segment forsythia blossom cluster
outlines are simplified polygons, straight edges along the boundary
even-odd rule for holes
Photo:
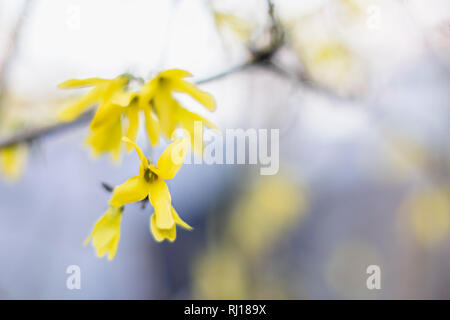
[[[86,245],[91,239],[99,257],[107,254],[110,261],[115,256],[120,238],[120,227],[125,204],[144,200],[148,198],[154,209],[154,213],[150,220],[150,231],[158,242],[165,240],[174,241],[176,237],[176,225],[191,230],[190,226],[181,219],[171,203],[171,197],[165,181],[174,177],[183,163],[190,143],[188,138],[180,138],[169,145],[155,164],[145,157],[142,151],[135,143],[139,131],[140,115],[144,115],[145,127],[150,144],[154,146],[159,144],[160,134],[171,140],[175,130],[180,127],[185,129],[189,135],[195,152],[201,154],[203,150],[194,141],[194,123],[198,121],[212,128],[216,128],[214,124],[200,116],[185,109],[174,97],[174,93],[186,93],[212,112],[215,108],[215,100],[210,94],[199,89],[193,84],[182,79],[191,75],[187,71],[172,69],[160,73],[156,77],[145,83],[137,90],[132,89],[131,82],[137,79],[132,76],[125,74],[112,79],[90,78],[81,80],[73,79],[60,83],[59,88],[73,88],[92,87],[90,91],[65,107],[60,114],[60,119],[64,121],[72,121],[93,106],[97,107],[90,125],[90,132],[86,142],[92,149],[95,156],[107,152],[117,161],[120,157],[123,141],[128,151],[135,149],[141,161],[138,175],[129,179],[124,183],[114,188],[107,212],[97,221],[92,232],[85,242]]]
[[[188,224],[181,219],[171,204],[171,197],[167,186],[164,180],[172,179],[176,174],[182,165],[189,146],[188,138],[181,138],[175,141],[166,148],[155,165],[145,156],[140,148],[132,141],[128,138],[124,136],[123,141],[132,148],[134,147],[140,159],[139,173],[122,184],[114,188],[112,197],[109,202],[110,207],[104,215],[97,221],[91,234],[86,240],[84,244],[86,244],[92,239],[93,244],[97,250],[97,255],[101,257],[108,253],[108,259],[113,259],[116,253],[120,237],[120,227],[122,216],[123,206],[128,203],[141,201],[148,198],[155,211],[150,220],[150,229],[155,239],[160,242],[167,238],[171,242],[176,239],[176,224],[188,230],[192,229]]]
[[[92,149],[95,156],[104,153],[110,153],[114,160],[119,160],[123,135],[132,141],[136,141],[139,127],[139,115],[143,113],[146,130],[150,143],[154,146],[158,144],[161,134],[170,140],[174,131],[178,127],[184,128],[190,134],[192,146],[194,138],[194,122],[199,121],[211,128],[216,128],[216,126],[201,116],[185,109],[172,95],[177,92],[184,93],[189,95],[211,111],[215,110],[215,100],[210,94],[199,89],[193,84],[182,79],[191,75],[188,71],[177,69],[172,69],[160,73],[154,78],[141,86],[140,90],[135,91],[131,90],[130,82],[134,79],[131,75],[121,75],[113,79],[90,78],[81,80],[73,79],[64,82],[59,85],[60,88],[72,88],[93,87],[88,93],[72,102],[61,111],[60,119],[64,121],[71,121],[75,119],[91,107],[96,105],[97,109],[94,117],[90,125],[90,133],[86,142]],[[127,151],[132,149],[127,145]],[[203,150],[193,150],[199,153]]]

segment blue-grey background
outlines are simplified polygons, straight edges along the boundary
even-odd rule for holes
[[[204,298],[450,298],[450,205],[444,201],[443,235],[430,245],[422,243],[412,232],[409,214],[401,209],[405,199],[425,190],[449,190],[450,60],[449,2],[436,0],[423,7],[420,1],[380,2],[381,21],[377,30],[366,25],[368,1],[355,1],[360,9],[351,20],[344,19],[347,7],[337,7],[329,1],[313,1],[302,6],[290,1],[273,1],[281,19],[287,25],[314,17],[321,29],[331,29],[339,35],[338,39],[356,53],[350,56],[343,75],[331,77],[319,70],[312,85],[299,84],[286,77],[262,68],[252,68],[203,85],[217,99],[218,109],[214,114],[202,112],[222,128],[280,128],[280,175],[302,186],[298,198],[305,198],[307,205],[300,209],[302,218],[279,233],[275,245],[256,258],[237,254],[247,239],[231,240],[227,233],[236,206],[250,198],[247,193],[255,181],[272,181],[259,175],[258,165],[185,165],[169,185],[174,205],[182,217],[195,228],[192,232],[180,231],[174,243],[156,243],[149,232],[150,205],[143,211],[139,204],[128,205],[123,216],[121,239],[116,257],[112,262],[97,258],[91,246],[81,246],[95,222],[107,208],[108,194],[101,186],[102,181],[116,186],[137,172],[138,161],[135,153],[125,154],[120,165],[114,165],[106,156],[95,160],[83,144],[88,129],[83,126],[36,141],[30,146],[27,164],[22,178],[14,184],[0,179],[0,299],[123,299]],[[199,79],[227,69],[249,59],[245,45],[228,34],[225,41],[216,29],[211,7],[237,14],[260,27],[267,19],[265,1],[229,2],[229,6],[211,1],[63,1],[37,0],[29,8],[5,81],[8,95],[0,108],[17,108],[17,118],[32,127],[54,122],[59,101],[70,93],[56,90],[57,83],[67,79],[93,76],[111,77],[124,72],[132,72],[145,77],[156,71],[173,67],[187,69]],[[0,0],[0,60],[8,45],[8,40],[24,2]],[[291,50],[283,49],[277,58],[287,70],[303,69],[296,59],[295,48],[314,47],[318,38],[330,36],[328,31],[308,39],[291,31]],[[382,271],[382,290],[366,289],[366,266],[378,264]],[[70,264],[81,267],[81,290],[68,290],[66,269]],[[166,144],[150,151],[142,132],[138,141],[146,153],[156,159]],[[228,253],[199,268],[204,255],[222,250]],[[226,282],[233,283],[242,273],[245,288],[228,288]],[[324,68],[335,75],[342,71],[332,63]],[[262,213],[250,226],[259,230],[258,220],[270,219]],[[356,99],[341,98],[349,87]],[[334,28],[327,25],[330,15],[336,18]],[[351,67],[358,70],[352,79]],[[5,129],[2,137],[13,133]],[[193,110],[201,110],[190,101]]]

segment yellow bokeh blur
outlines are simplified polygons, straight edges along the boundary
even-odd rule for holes
[[[450,232],[450,189],[446,188],[436,188],[433,189],[415,193],[406,198],[403,204],[402,209],[408,214],[410,225],[414,238],[422,245],[428,247],[434,246],[447,239]]]

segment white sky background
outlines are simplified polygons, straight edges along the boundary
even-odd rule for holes
[[[35,2],[24,29],[19,49],[8,76],[8,86],[14,91],[27,96],[44,100],[47,95],[68,96],[67,91],[57,90],[55,85],[69,78],[98,77],[113,77],[124,72],[130,72],[146,77],[163,69],[174,67],[187,69],[197,78],[206,77],[243,62],[248,58],[243,52],[232,47],[226,48],[218,36],[207,1],[113,0],[40,0]],[[365,30],[345,30],[345,36],[352,38],[352,47],[361,54],[372,77],[370,81],[376,86],[386,85],[399,68],[412,63],[424,52],[424,33],[450,14],[450,1],[438,0],[427,2],[412,0],[405,3],[408,10],[406,15],[400,2],[378,1],[357,0],[361,3],[375,3],[386,9],[382,12],[380,30],[361,36]],[[240,124],[238,114],[242,109],[246,110],[249,98],[249,84],[255,80],[250,77],[233,75],[231,80],[202,86],[218,96],[219,108],[210,118],[224,124],[235,126]],[[279,15],[287,21],[295,21],[296,17],[314,12],[326,3],[333,4],[324,0],[306,1],[275,0]],[[232,0],[228,1],[216,1],[218,7],[235,12],[254,21],[262,21],[265,15],[264,1],[253,0],[246,2]],[[9,30],[16,17],[22,1],[0,0],[0,30]],[[320,130],[336,129],[321,117],[321,122],[312,124]],[[9,32],[0,32],[0,47],[4,44]],[[358,111],[349,117],[361,118]],[[342,124],[344,131],[348,123],[345,119]],[[256,84],[253,90],[264,90]],[[330,117],[334,118],[334,110],[330,110]],[[353,130],[353,121],[348,129]],[[329,111],[321,109],[321,113]]]
[[[55,83],[69,77],[101,76],[111,77],[123,72],[130,71],[146,76],[152,72],[175,65],[180,68],[190,69],[197,76],[210,74],[224,58],[218,49],[219,43],[213,27],[212,17],[208,17],[208,11],[200,2],[180,3],[173,16],[173,29],[168,28],[173,1],[113,1],[109,0],[89,1],[64,1],[44,0],[35,2],[35,6],[24,30],[17,67],[13,74],[13,83],[29,90],[42,90],[43,85]],[[21,1],[4,1],[1,6],[2,16],[10,17],[9,12],[15,12]],[[175,45],[171,40],[173,32],[178,32]],[[37,80],[40,84],[40,88],[36,88]],[[10,6],[11,2],[17,6]]]

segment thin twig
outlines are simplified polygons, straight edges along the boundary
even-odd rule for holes
[[[114,187],[107,183],[103,182],[101,183],[103,188],[108,192],[112,192],[114,188]]]
[[[308,88],[310,90],[335,99],[346,101],[355,102],[360,99],[356,96],[344,96],[337,93],[324,87],[320,86],[316,83],[310,79],[304,74],[301,74],[289,71],[272,61],[270,61],[264,65],[269,70],[287,78],[299,84],[304,88]]]

